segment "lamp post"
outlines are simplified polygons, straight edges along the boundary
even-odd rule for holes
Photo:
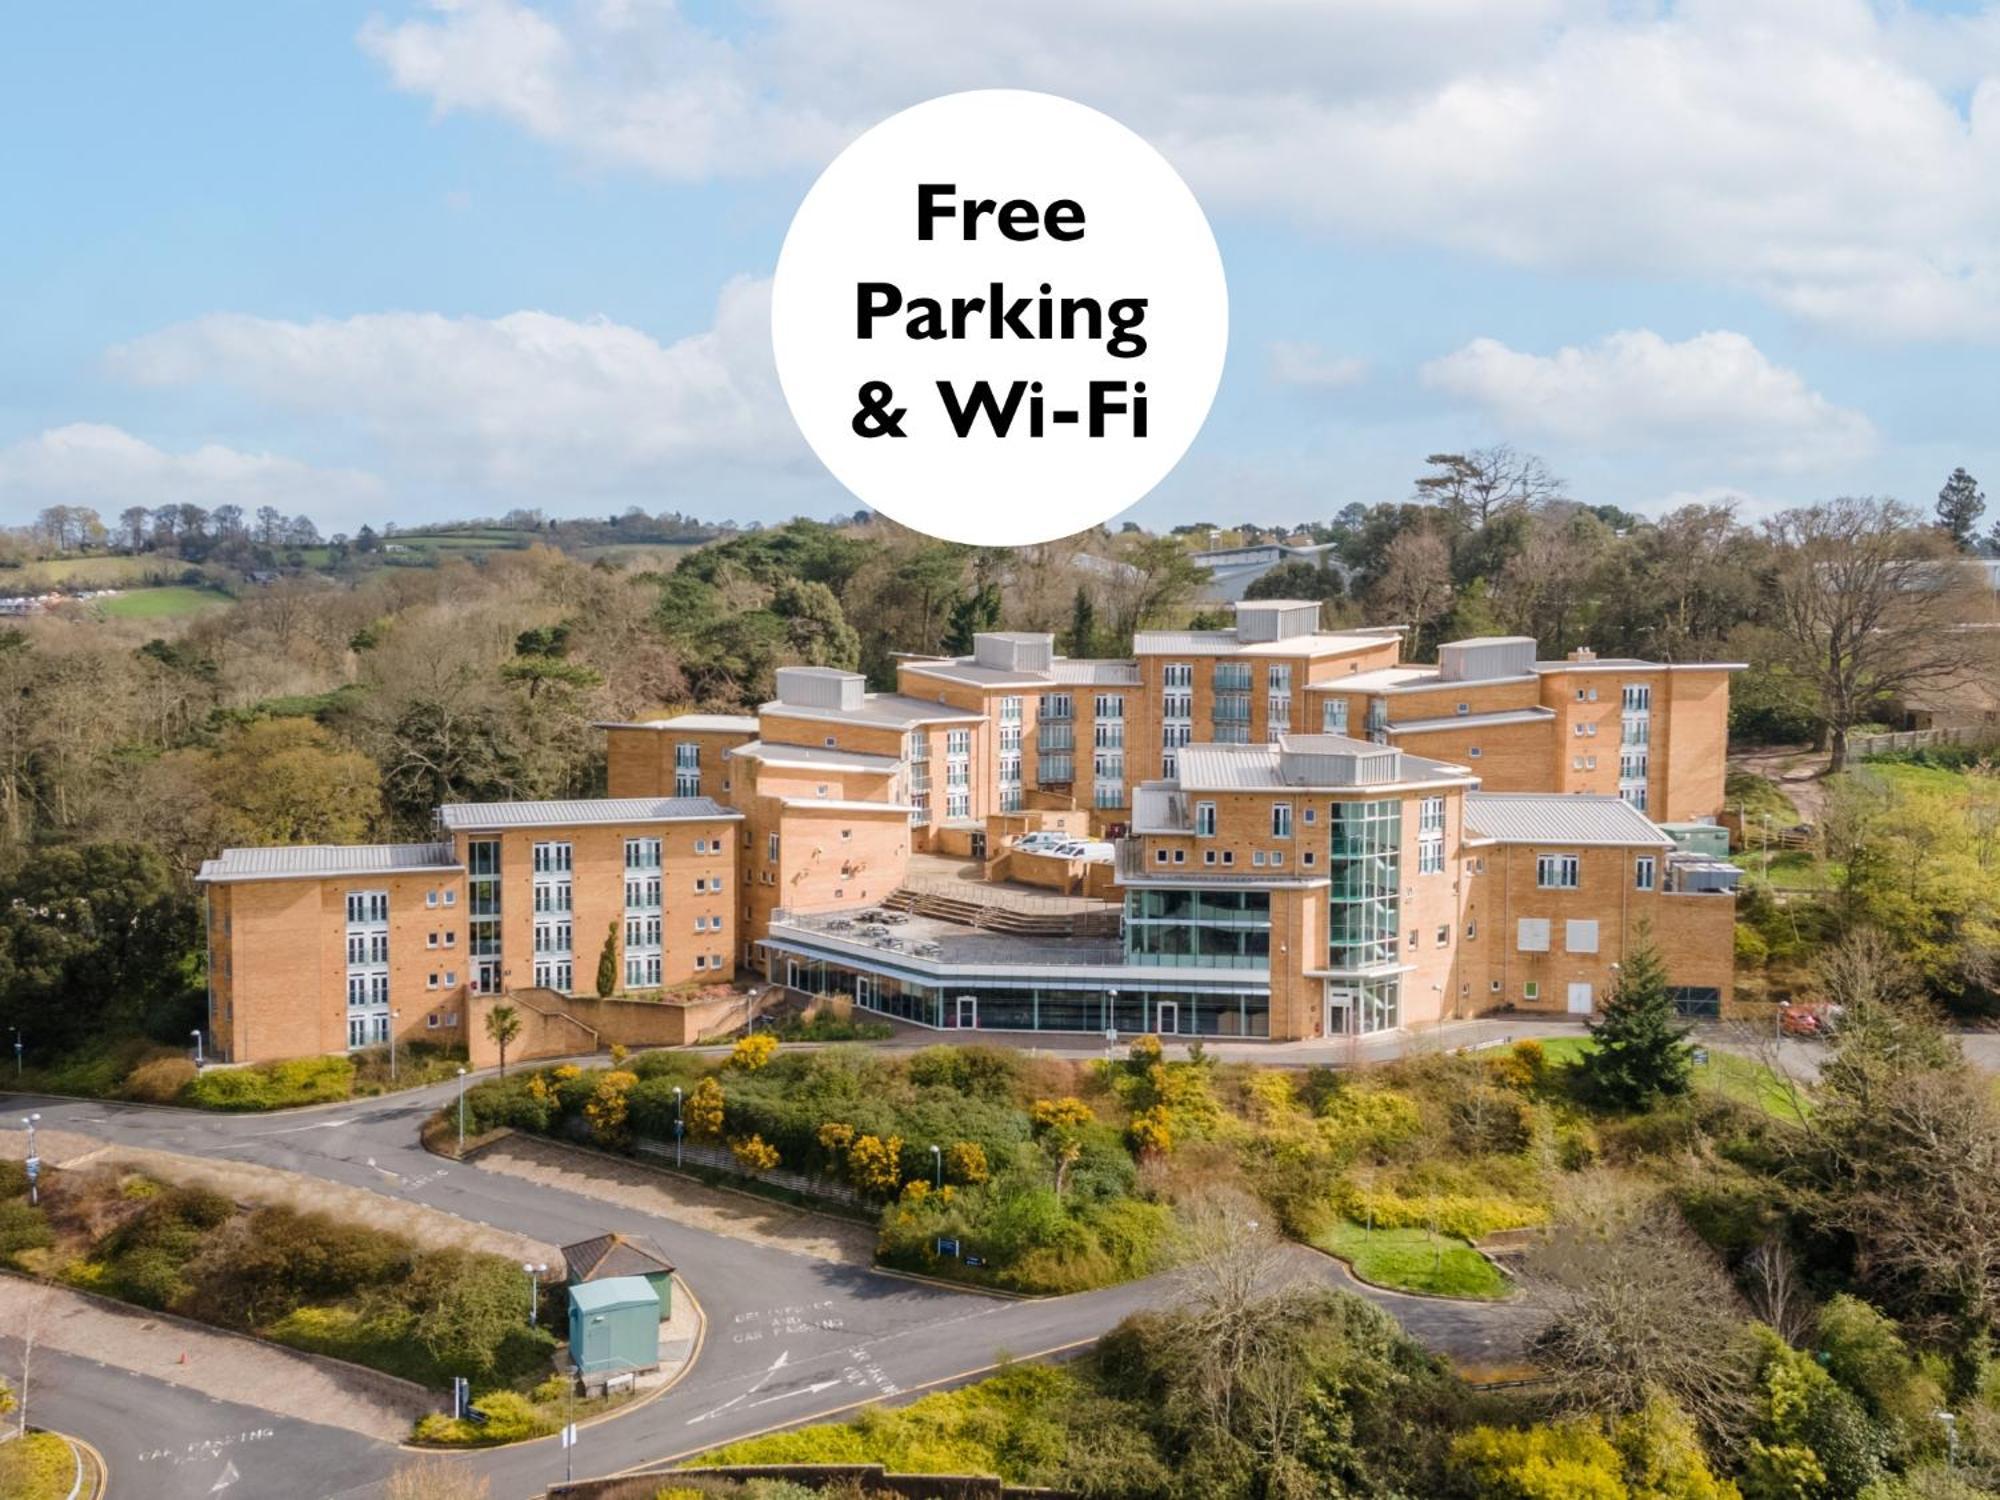
[[[39,1112],[22,1117],[27,1133],[27,1150],[24,1164],[28,1181],[30,1206],[38,1204],[39,1159],[36,1144],[36,1124],[40,1118]]]
[[[676,1165],[678,1170],[683,1164],[684,1117],[683,1109],[684,1103],[683,1088],[676,1085],[673,1090],[676,1106],[675,1129],[676,1151]]]
[[[942,1154],[941,1147],[933,1143],[929,1148],[934,1160],[934,1187],[941,1190],[942,1184]]]
[[[391,1024],[389,1030],[391,1076],[392,1088],[396,1083],[398,1074],[397,1057],[397,1035],[400,1009],[392,1009],[390,1013]]]
[[[23,1062],[23,1041],[19,1027],[10,1027],[13,1037],[13,1048],[16,1059],[17,1081],[22,1076]]]
[[[458,1143],[458,1155],[462,1160],[464,1149],[465,1123],[465,1081],[467,1070],[463,1065],[457,1069],[458,1088],[457,1111]]]
[[[194,1041],[195,1053],[195,1061],[197,1068],[203,1067],[205,1061],[203,1032],[197,1027],[191,1033]]]
[[[529,1324],[531,1328],[537,1326],[539,1291],[539,1277],[547,1272],[549,1268],[546,1264],[523,1263],[522,1268],[528,1279],[529,1289]]]

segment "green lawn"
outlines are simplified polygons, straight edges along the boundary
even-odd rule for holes
[[[1809,1112],[1810,1101],[1802,1096],[1796,1102],[1786,1080],[1752,1057],[1710,1046],[1708,1052],[1709,1061],[1694,1068],[1695,1087],[1717,1092],[1757,1108],[1776,1119],[1796,1120],[1801,1105]],[[1596,1045],[1588,1035],[1540,1039],[1544,1056],[1551,1065],[1580,1062]]]
[[[76,1460],[67,1442],[52,1433],[30,1432],[24,1437],[0,1443],[0,1492],[14,1500],[64,1500],[70,1493],[76,1477]]]
[[[1313,1239],[1314,1246],[1349,1263],[1360,1279],[1382,1287],[1414,1293],[1480,1300],[1496,1300],[1508,1296],[1512,1285],[1491,1261],[1462,1239],[1418,1229],[1368,1229],[1363,1225],[1345,1220]]]
[[[98,610],[107,618],[151,620],[187,617],[231,603],[227,596],[215,590],[182,586],[167,586],[133,590],[98,602]]]
[[[1752,850],[1731,857],[1754,880],[1760,880],[1777,890],[1816,891],[1831,889],[1838,879],[1839,867],[1821,859],[1810,850],[1778,850],[1767,852]],[[1752,844],[1757,841],[1753,831]]]
[[[25,562],[20,567],[0,570],[0,583],[28,590],[64,585],[87,588],[128,586],[148,579],[181,576],[189,565],[172,557],[99,555],[73,558],[51,558]]]

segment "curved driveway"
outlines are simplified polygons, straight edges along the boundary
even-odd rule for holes
[[[1171,1290],[1162,1278],[1061,1298],[1021,1301],[927,1284],[753,1243],[433,1156],[416,1139],[423,1119],[452,1098],[453,1084],[386,1097],[273,1115],[227,1116],[112,1102],[6,1096],[5,1114],[37,1108],[44,1127],[188,1155],[245,1161],[357,1186],[543,1240],[564,1243],[608,1230],[648,1235],[666,1250],[707,1315],[706,1340],[692,1369],[672,1390],[641,1408],[583,1430],[574,1458],[578,1478],[692,1453],[727,1440],[977,1374],[1004,1357],[1028,1358],[1086,1344],[1133,1311],[1153,1305]],[[376,1461],[356,1462],[353,1435],[300,1424],[259,1454],[258,1475],[241,1463],[224,1500],[366,1493],[393,1459],[384,1444]],[[1420,1338],[1469,1357],[1504,1359],[1519,1345],[1521,1310],[1446,1304],[1371,1292],[1354,1284],[1336,1264],[1311,1256],[1316,1272],[1382,1303]],[[563,1456],[552,1439],[468,1458],[493,1477],[497,1500],[536,1494],[563,1475]],[[288,1472],[268,1459],[320,1432],[346,1452],[348,1489],[325,1490],[315,1463]],[[93,1422],[89,1402],[64,1410],[66,1426],[110,1451],[131,1447],[147,1403],[134,1399],[117,1417]],[[156,1448],[185,1440],[179,1425],[135,1439]]]

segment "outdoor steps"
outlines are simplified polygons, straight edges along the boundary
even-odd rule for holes
[[[1120,910],[1112,906],[1072,911],[1028,912],[970,899],[901,887],[884,899],[881,906],[973,928],[1027,937],[1116,937],[1120,930]]]

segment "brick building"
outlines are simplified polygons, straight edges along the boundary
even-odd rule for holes
[[[775,697],[750,715],[695,714],[606,725],[608,798],[440,808],[436,844],[230,851],[206,864],[215,1048],[237,1059],[337,1050],[456,1029],[467,995],[534,992],[551,1004],[591,993],[608,942],[620,993],[647,995],[751,972],[932,1027],[1299,1038],[1403,1028],[1501,1007],[1582,1015],[1598,1006],[1639,931],[1650,931],[1686,1010],[1713,1014],[1729,1002],[1733,912],[1727,873],[1682,850],[1657,819],[1700,823],[1721,810],[1730,663],[1667,664],[1575,654],[1541,662],[1525,637],[1449,642],[1436,665],[1401,664],[1399,631],[1319,632],[1315,603],[1241,603],[1231,630],[1140,632],[1129,660],[1066,660],[1043,633],[984,633],[970,654],[899,662],[896,692],[869,692],[861,675],[817,666],[779,669]],[[1083,884],[1111,900],[1062,927],[997,937],[975,910],[962,940],[856,939],[853,916],[902,895],[912,856],[943,851],[994,870],[1023,829],[1088,823],[1117,849]]]

